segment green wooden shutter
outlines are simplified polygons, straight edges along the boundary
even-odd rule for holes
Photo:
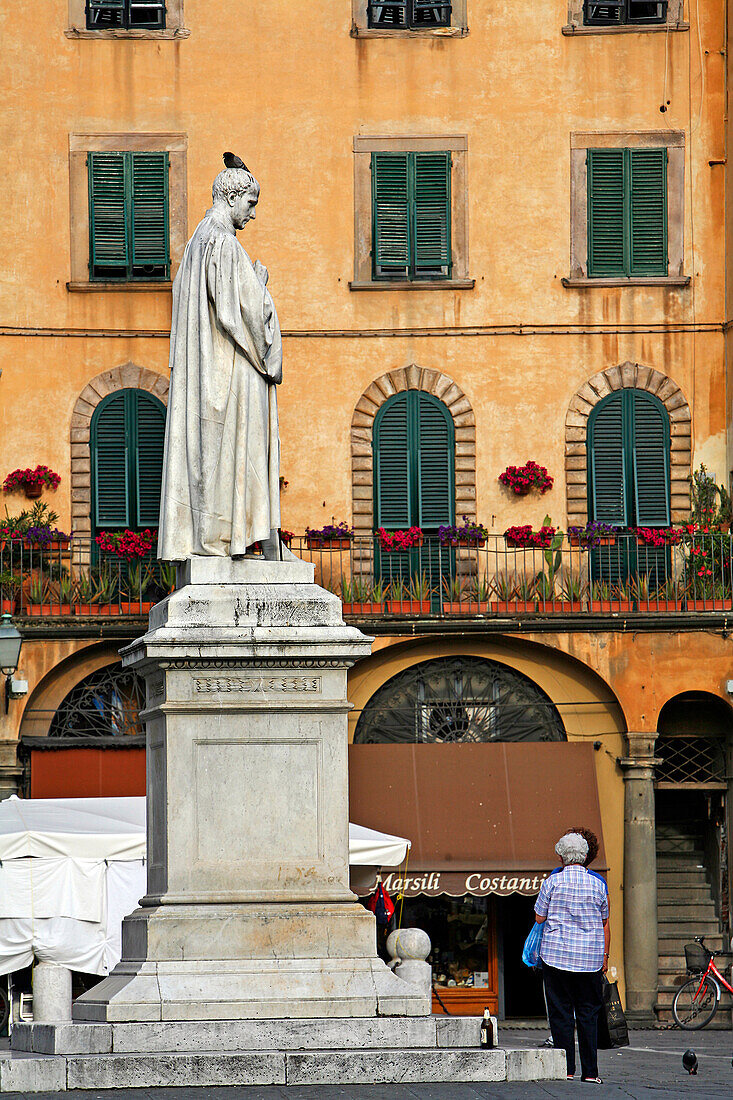
[[[434,529],[444,524],[452,524],[454,515],[454,435],[452,419],[443,403],[423,392],[415,391],[417,422],[417,457],[419,514],[416,518],[419,526],[424,529]]]
[[[127,527],[130,523],[130,490],[128,465],[129,439],[126,411],[125,391],[123,391],[103,401],[95,412],[92,423],[91,442],[94,482],[94,527]]]
[[[135,404],[136,437],[135,462],[137,509],[136,525],[143,527],[157,526],[159,519],[163,463],[165,424],[165,409],[161,402],[152,396],[140,391],[134,392]]]
[[[167,276],[169,260],[168,223],[168,153],[131,153],[132,194],[131,199],[132,253],[133,274]]]
[[[630,231],[630,275],[668,275],[667,222],[667,149],[663,148],[629,149]]]
[[[624,173],[624,149],[589,149],[587,155],[588,218],[588,276],[595,277],[622,275],[626,273]]]
[[[414,153],[414,267],[416,275],[427,275],[450,276],[450,193],[451,156],[446,152]]]
[[[638,526],[668,526],[670,522],[670,474],[669,463],[670,435],[668,415],[660,402],[652,395],[639,391],[629,391],[631,401],[636,520]]]
[[[373,153],[372,158],[373,235],[373,263],[375,275],[408,276],[411,248],[410,235],[409,168],[409,153]]]
[[[408,434],[408,393],[402,393],[390,398],[380,411],[375,422],[374,435],[374,459],[376,507],[375,512],[376,526],[388,529],[405,529],[412,525],[413,495],[411,488],[412,472],[410,460]]]
[[[125,153],[88,153],[90,240],[90,278],[126,278],[129,260],[125,194]]]
[[[591,500],[593,520],[626,527],[628,514],[626,486],[626,465],[624,439],[623,391],[618,391],[603,400],[592,412],[589,421],[587,446],[591,479]]]

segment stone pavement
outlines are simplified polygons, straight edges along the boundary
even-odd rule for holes
[[[386,1085],[283,1087],[105,1090],[33,1094],[34,1100],[124,1100],[495,1100],[567,1100],[589,1096],[622,1100],[678,1100],[688,1097],[698,1100],[729,1100],[733,1095],[733,1033],[714,1031],[697,1033],[674,1031],[632,1031],[630,1048],[599,1053],[600,1071],[605,1083],[601,1086],[584,1085],[580,1081],[531,1083]],[[543,1038],[544,1032],[502,1029],[502,1043],[515,1047],[535,1047]],[[700,1063],[698,1075],[692,1078],[684,1072],[681,1062],[682,1054],[688,1046],[695,1050]],[[3,1094],[19,1100],[22,1094]]]

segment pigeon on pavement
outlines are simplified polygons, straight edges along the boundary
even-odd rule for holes
[[[682,1060],[683,1066],[690,1075],[696,1075],[698,1068],[698,1060],[694,1051],[690,1049],[685,1051]]]

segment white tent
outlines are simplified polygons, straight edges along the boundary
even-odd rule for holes
[[[121,958],[121,919],[136,908],[146,889],[145,856],[145,797],[77,799],[19,799],[14,796],[0,803],[0,975],[31,965],[34,960],[53,961],[82,972],[106,975]],[[406,857],[409,841],[355,825],[349,825],[350,865],[397,867]]]

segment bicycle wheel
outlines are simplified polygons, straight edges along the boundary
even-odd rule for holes
[[[681,1028],[687,1030],[696,1030],[704,1028],[713,1018],[717,1009],[719,997],[719,990],[716,982],[708,975],[701,986],[700,976],[693,978],[680,987],[675,996],[672,1006],[672,1014],[677,1025]]]

